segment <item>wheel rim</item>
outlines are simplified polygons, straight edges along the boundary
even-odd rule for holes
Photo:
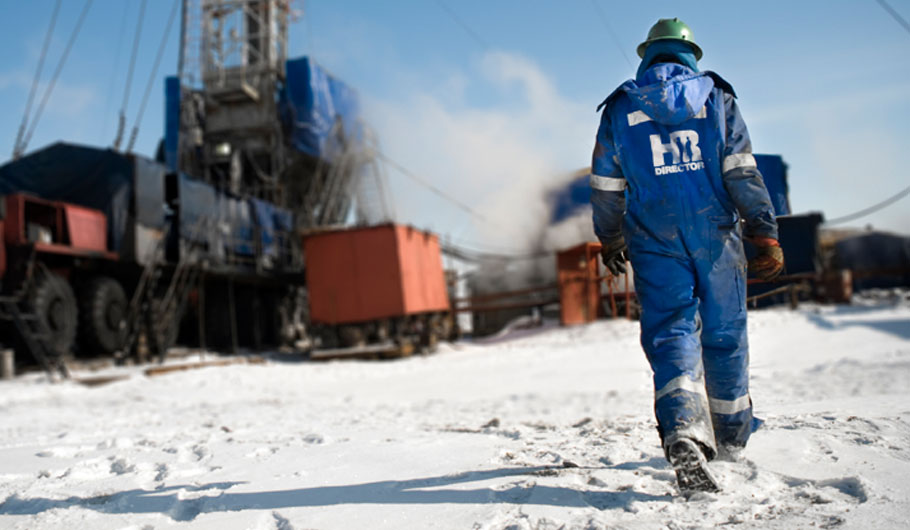
[[[105,313],[105,320],[109,329],[118,329],[123,316],[123,305],[117,302],[112,302],[107,307]]]
[[[55,298],[49,306],[47,311],[46,320],[49,328],[54,332],[61,330],[65,325],[65,310],[63,301],[59,298]]]

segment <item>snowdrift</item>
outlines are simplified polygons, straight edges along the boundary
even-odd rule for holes
[[[0,385],[0,527],[80,529],[249,528],[265,529],[436,528],[691,528],[730,525],[739,528],[902,528],[910,512],[910,308],[905,300],[838,307],[803,306],[799,311],[769,310],[750,313],[753,397],[757,415],[767,420],[739,461],[714,464],[725,491],[686,499],[679,497],[673,473],[662,457],[652,415],[650,374],[639,345],[637,322],[608,321],[577,328],[546,328],[507,340],[446,345],[435,355],[392,362],[284,363],[213,368],[151,378],[141,376],[93,389],[71,383],[50,385],[36,375]]]

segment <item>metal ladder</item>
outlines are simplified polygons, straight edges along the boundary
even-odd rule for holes
[[[162,263],[169,231],[168,229],[162,236],[153,249],[146,263],[130,302],[124,324],[126,335],[120,359],[125,359],[131,352],[140,332],[143,316],[147,322],[154,321],[154,316],[150,314],[152,309],[152,299],[162,273]],[[152,345],[153,349],[158,345]]]
[[[153,336],[152,341],[160,351],[159,355],[162,360],[166,354],[162,345],[162,339],[171,326],[179,325],[179,319],[183,312],[190,290],[196,285],[200,275],[200,267],[184,258],[182,253],[164,296],[159,300],[153,300],[151,314],[156,315],[151,327]]]
[[[180,324],[176,320],[181,314],[189,293],[200,277],[200,268],[194,263],[190,262],[182,252],[163,297],[159,299],[155,296],[163,271],[164,254],[170,228],[158,242],[144,268],[135,292],[131,300],[125,324],[127,331],[127,336],[124,346],[124,355],[128,355],[132,350],[143,324],[147,332],[148,348],[162,363],[167,354],[163,336],[171,326]],[[200,218],[190,233],[197,235],[208,223],[206,218]],[[192,245],[196,245],[194,238],[188,238]]]
[[[65,352],[57,352],[50,342],[51,333],[42,319],[35,313],[27,309],[23,309],[21,305],[26,298],[35,274],[30,263],[28,278],[20,290],[10,296],[0,296],[0,319],[12,321],[28,350],[32,355],[42,366],[51,378],[58,374],[65,379],[69,379],[70,375],[64,359]],[[39,274],[47,274],[43,267],[39,267]]]

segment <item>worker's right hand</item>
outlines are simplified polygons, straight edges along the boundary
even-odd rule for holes
[[[609,270],[612,275],[616,276],[626,273],[627,247],[623,238],[621,237],[608,244],[603,244],[601,255],[604,266]]]
[[[779,243],[776,239],[764,237],[754,237],[749,239],[757,249],[757,256],[748,262],[748,270],[761,280],[771,280],[777,277],[781,272],[784,266],[784,255]]]

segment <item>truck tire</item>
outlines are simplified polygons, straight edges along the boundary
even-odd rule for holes
[[[110,355],[123,349],[126,337],[125,330],[122,326],[128,307],[128,302],[124,291],[119,282],[110,277],[100,276],[90,280],[84,290],[80,292],[79,333],[82,353],[89,356],[102,355]]]
[[[78,321],[78,310],[75,295],[67,280],[57,274],[48,272],[39,278],[33,291],[31,301],[32,310],[45,325],[50,335],[48,342],[55,355],[70,355],[76,336]]]

